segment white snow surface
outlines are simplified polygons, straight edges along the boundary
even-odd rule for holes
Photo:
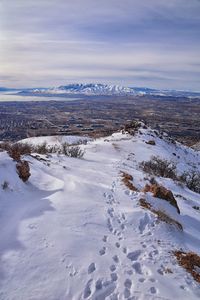
[[[65,143],[69,144],[86,143],[92,139],[88,137],[76,136],[71,135],[67,136],[61,136],[55,135],[57,136],[49,136],[33,137],[27,138],[20,141],[21,142],[27,144],[25,143],[32,145],[41,145],[45,143],[49,146],[59,146]]]
[[[183,232],[171,225],[157,221],[156,216],[149,211],[141,208],[137,201],[144,196],[144,192],[131,192],[121,181],[121,170],[133,176],[133,183],[140,191],[148,181],[148,175],[143,173],[137,164],[144,160],[149,160],[152,155],[173,160],[177,165],[179,172],[193,168],[200,169],[200,157],[198,152],[178,144],[170,143],[167,137],[160,138],[149,128],[140,130],[140,134],[133,136],[126,134],[116,133],[107,138],[101,138],[80,146],[86,151],[83,159],[70,158],[62,155],[41,156],[44,160],[39,161],[29,156],[24,157],[30,164],[31,176],[26,184],[18,178],[15,167],[16,163],[4,152],[0,152],[0,182],[9,181],[9,188],[4,190],[0,186],[0,226],[1,230],[0,241],[0,300],[73,300],[84,299],[99,300],[108,299],[113,300],[120,299],[200,299],[200,286],[177,262],[172,254],[172,250],[181,249],[200,254],[200,212],[191,207],[195,205],[199,206],[200,196],[170,179],[156,178],[158,182],[173,191],[181,211],[180,215],[166,202],[152,197],[149,192],[147,196],[150,203],[154,203],[183,225]],[[150,139],[155,139],[156,146],[145,144]],[[171,269],[173,273],[166,273],[165,269]]]

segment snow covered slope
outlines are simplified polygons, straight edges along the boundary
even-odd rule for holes
[[[173,192],[181,212],[180,214],[167,202],[152,197],[151,193],[145,194],[142,190],[149,181],[148,175],[139,168],[139,163],[144,160],[149,160],[152,155],[173,160],[179,172],[193,168],[200,169],[200,153],[180,145],[169,142],[167,137],[159,138],[155,132],[148,129],[142,129],[134,137],[128,134],[116,133],[109,137],[91,141],[81,147],[86,151],[83,159],[70,158],[62,155],[52,154],[47,157],[41,155],[42,161],[27,155],[31,171],[31,176],[26,184],[21,181],[15,171],[15,162],[4,152],[0,152],[0,184],[8,180],[9,186],[5,189],[0,188],[0,226],[1,230],[0,241],[0,300],[67,300],[90,299],[94,300],[113,299],[200,299],[200,286],[186,270],[179,266],[172,252],[181,248],[185,251],[193,251],[200,255],[200,212],[192,208],[200,204],[200,195],[171,179],[156,177],[157,182]],[[183,231],[172,225],[158,221],[157,216],[147,209],[142,208],[139,203],[140,198],[146,198],[150,203],[154,202],[183,226]],[[132,191],[122,183],[122,171],[133,176],[133,183],[138,191]],[[155,145],[146,144],[150,139],[155,141]]]
[[[34,137],[28,138],[21,140],[22,143],[26,143],[32,145],[40,145],[45,143],[50,146],[55,146],[53,145],[60,146],[64,143],[71,144],[84,143],[82,144],[86,143],[91,140],[91,139],[87,137],[73,136],[42,136],[40,137]]]

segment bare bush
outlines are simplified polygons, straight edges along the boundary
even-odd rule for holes
[[[34,147],[33,152],[35,152],[39,154],[47,154],[48,153],[48,149],[47,144],[46,142],[43,143],[38,145]]]
[[[20,161],[16,164],[16,168],[19,176],[22,181],[25,182],[27,181],[31,174],[30,173],[30,169],[29,165],[27,161]]]
[[[174,180],[177,179],[176,170],[176,166],[173,162],[163,159],[153,156],[150,161],[144,161],[140,163],[140,167],[141,167],[143,171],[151,175],[159,176],[167,178],[170,178]]]
[[[16,143],[14,144],[7,144],[5,145],[5,149],[8,153],[11,158],[16,161],[19,161],[22,155],[27,155],[31,154],[32,150],[32,149],[31,145],[20,143]]]
[[[62,145],[62,153],[67,156],[75,158],[82,158],[84,154],[84,151],[82,150],[81,149],[79,146],[70,146],[66,143],[65,143],[63,144]]]
[[[127,132],[132,135],[134,136],[137,131],[138,133],[139,128],[143,127],[142,126],[142,122],[136,121],[138,120],[134,120],[126,124],[125,125],[123,129],[123,131]]]
[[[193,171],[188,172],[184,172],[179,178],[181,182],[182,182],[191,190],[197,193],[200,193],[200,172],[192,170]]]

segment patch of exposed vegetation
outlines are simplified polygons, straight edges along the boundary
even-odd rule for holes
[[[26,182],[29,178],[31,174],[30,173],[30,169],[29,165],[27,161],[23,160],[24,161],[19,161],[16,165],[17,172],[19,176],[20,179],[24,182]]]
[[[195,280],[199,283],[200,283],[200,256],[195,253],[191,252],[185,253],[187,252],[179,251],[174,251],[173,253],[175,256],[180,266],[183,267],[186,271],[190,273]]]
[[[146,125],[139,121],[135,120],[132,121],[126,124],[125,125],[123,129],[124,132],[128,132],[130,134],[134,136],[136,132],[137,133],[138,132],[140,128],[147,128]]]
[[[191,190],[197,193],[200,193],[200,172],[193,170],[189,172],[184,172],[180,177],[181,182],[182,182]]]
[[[17,162],[21,160],[21,156],[26,155],[30,155],[33,153],[41,154],[42,155],[56,153],[63,154],[70,157],[81,158],[83,157],[84,153],[83,149],[82,151],[79,145],[70,145],[66,143],[65,143],[60,146],[55,145],[51,146],[44,142],[44,143],[37,145],[33,145],[25,143],[16,143],[12,144],[8,143],[3,143],[0,145],[1,149],[6,151],[13,160],[17,161]]]
[[[145,187],[143,190],[143,192],[151,192],[155,198],[163,199],[170,203],[170,205],[174,206],[179,214],[180,214],[180,210],[178,206],[177,202],[173,195],[172,191],[171,191],[167,189],[163,186],[157,183],[149,185],[147,183]]]
[[[140,163],[140,168],[145,172],[151,175],[159,176],[161,177],[170,178],[174,180],[177,179],[176,170],[176,166],[173,162],[154,156],[153,155],[150,161],[144,161]]]
[[[62,143],[61,153],[65,155],[66,156],[76,158],[82,158],[84,155],[84,151],[78,146],[70,146],[66,143],[64,143],[63,145]]]
[[[138,189],[134,186],[132,182],[133,180],[133,179],[132,175],[129,174],[124,172],[120,172],[122,173],[122,181],[127,188],[129,188],[129,190],[134,191],[138,191]]]

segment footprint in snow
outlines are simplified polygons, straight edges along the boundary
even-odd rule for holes
[[[89,274],[93,273],[96,269],[96,266],[94,262],[90,264],[88,268],[88,274]]]
[[[110,271],[113,272],[116,270],[116,266],[114,264],[110,266]]]
[[[151,287],[150,290],[151,294],[156,294],[157,292],[157,291],[155,287]]]
[[[124,286],[129,289],[130,289],[132,285],[132,281],[130,279],[126,279],[124,283]]]
[[[141,264],[139,262],[135,262],[132,266],[133,270],[134,268],[135,273],[143,275],[141,274],[143,274],[142,271]]]
[[[127,288],[125,288],[124,291],[124,297],[125,299],[129,298],[131,294],[129,289]]]
[[[110,218],[108,218],[107,221],[107,226],[110,232],[113,232],[113,228]]]
[[[120,243],[118,242],[116,242],[115,245],[117,248],[120,248]]]
[[[107,212],[112,219],[114,216],[113,212],[114,214],[114,209],[113,208],[109,208],[107,211]]]
[[[117,263],[119,263],[119,259],[117,255],[114,255],[113,257],[113,261]]]
[[[114,282],[118,280],[118,278],[117,273],[111,273],[110,276],[111,276],[111,280]]]
[[[141,250],[136,250],[132,252],[130,252],[128,253],[127,258],[131,260],[132,261],[136,261],[138,259],[142,252]]]
[[[105,234],[102,240],[103,242],[107,242],[108,238]]]
[[[123,247],[122,252],[125,254],[127,254],[127,248],[125,247]]]
[[[99,252],[99,253],[101,256],[105,254],[106,252],[106,247],[103,247]]]
[[[147,226],[150,222],[151,220],[148,214],[146,212],[144,216],[144,217],[140,219],[140,222],[138,228],[140,232],[140,234],[144,234],[143,233]]]
[[[95,286],[96,288],[95,292],[92,295],[91,299],[98,300],[108,299],[106,298],[110,296],[111,296],[116,288],[115,282],[111,281],[107,281],[103,282],[102,279],[98,279]]]
[[[83,295],[84,299],[87,299],[91,294],[91,285],[93,280],[91,278],[87,283],[85,287]]]

